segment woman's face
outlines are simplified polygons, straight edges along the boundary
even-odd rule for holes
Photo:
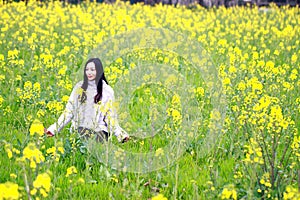
[[[88,80],[95,80],[96,76],[96,68],[94,62],[91,62],[87,64],[85,72],[88,78]]]

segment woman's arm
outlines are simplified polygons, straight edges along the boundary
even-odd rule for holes
[[[115,102],[114,94],[113,90],[111,90],[109,95],[107,96],[109,97],[105,105],[107,111],[105,117],[107,119],[107,123],[109,126],[110,131],[112,131],[117,138],[119,142],[125,142],[129,140],[129,136],[125,130],[120,127],[118,122],[116,108],[114,104]]]
[[[59,132],[71,121],[74,116],[75,106],[77,96],[78,98],[79,92],[78,88],[79,89],[78,85],[80,84],[77,84],[73,89],[73,90],[66,105],[66,107],[64,111],[60,116],[56,122],[49,127],[46,131],[47,134],[51,136],[52,133],[52,136]]]

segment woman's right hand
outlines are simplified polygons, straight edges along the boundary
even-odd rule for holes
[[[45,134],[49,137],[53,137],[55,135],[53,133],[49,131],[45,128],[44,129]]]

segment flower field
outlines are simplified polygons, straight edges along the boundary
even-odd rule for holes
[[[192,7],[159,5],[153,6],[138,4],[133,5],[118,1],[113,4],[101,4],[86,2],[79,5],[64,4],[60,2],[48,2],[30,1],[27,6],[22,2],[4,4],[1,0],[0,7],[0,158],[0,199],[154,199],[300,199],[300,47],[300,8],[276,7],[265,9],[245,7],[219,8],[205,9],[196,5]],[[153,156],[160,161],[174,153],[163,148],[177,138],[183,139],[181,133],[190,132],[193,136],[176,157],[176,161],[156,168],[154,164],[147,164],[147,172],[140,173],[129,168],[117,168],[106,165],[95,155],[76,134],[70,133],[67,127],[54,137],[48,138],[44,135],[44,129],[54,123],[63,111],[73,87],[81,77],[83,65],[99,44],[106,45],[107,51],[116,52],[119,45],[109,46],[109,39],[119,35],[123,36],[145,27],[150,27],[173,31],[202,46],[211,61],[209,67],[217,73],[218,81],[223,85],[218,89],[226,105],[221,112],[216,112],[210,83],[205,77],[214,74],[202,74],[184,55],[162,49],[145,49],[135,50],[104,64],[106,76],[110,85],[114,88],[116,96],[123,91],[132,93],[125,111],[118,112],[122,127],[133,137],[129,142],[120,145],[114,137],[110,142],[119,148],[113,154],[117,161],[123,161],[128,152],[143,154],[153,151]],[[133,91],[118,88],[133,80],[134,75],[140,77],[142,84]],[[147,138],[131,135],[141,127],[144,132],[154,127],[160,130]],[[182,84],[190,89],[178,93],[168,90],[172,85],[180,88]],[[218,132],[208,131],[215,129],[213,121],[223,124]],[[194,123],[187,129],[186,118],[194,118]],[[190,48],[189,53],[198,55],[202,53]],[[136,38],[143,38],[143,32],[137,31]],[[150,66],[142,71],[138,71],[138,66]],[[182,74],[178,78],[169,74],[169,72]],[[207,144],[205,138],[214,138],[212,143]],[[204,153],[204,145],[210,146],[208,152]],[[164,69],[169,69],[164,79]],[[195,113],[188,116],[185,111]]]

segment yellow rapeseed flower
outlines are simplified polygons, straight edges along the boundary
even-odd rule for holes
[[[50,190],[51,184],[51,179],[48,173],[43,173],[38,175],[33,183],[34,188],[37,190],[39,190],[43,197],[47,197]]]
[[[65,176],[68,177],[73,174],[77,174],[77,170],[75,166],[72,166],[68,168]]]
[[[159,194],[151,198],[151,200],[169,200],[161,194]]]
[[[45,158],[42,153],[36,146],[34,143],[29,143],[25,148],[23,151],[23,157],[21,159],[22,161],[29,160],[30,162],[30,167],[32,168],[36,168],[36,164],[37,164],[41,163],[45,161]]]
[[[9,159],[13,157],[12,146],[11,144],[5,144],[4,148],[7,154]]]
[[[234,187],[235,186],[231,184],[229,185],[224,187],[224,188],[221,194],[221,199],[232,199],[236,200],[237,198],[237,193]]]
[[[163,155],[164,155],[164,150],[162,148],[158,148],[155,152],[155,156],[157,157]]]
[[[19,188],[18,184],[13,183],[9,182],[5,182],[7,183],[1,183],[0,186],[0,199],[12,199],[10,200],[18,199],[22,196],[21,195],[19,192]]]
[[[0,109],[2,107],[4,100],[4,99],[0,94]]]
[[[42,136],[44,133],[44,127],[42,123],[37,119],[35,119],[32,124],[29,131],[30,131],[30,135],[33,136],[35,134],[40,135],[38,136]]]
[[[286,191],[284,192],[283,199],[286,200],[299,200],[300,198],[300,193],[297,188],[290,185],[286,187]]]
[[[14,179],[17,178],[17,175],[13,173],[12,174],[11,172],[10,177]]]

